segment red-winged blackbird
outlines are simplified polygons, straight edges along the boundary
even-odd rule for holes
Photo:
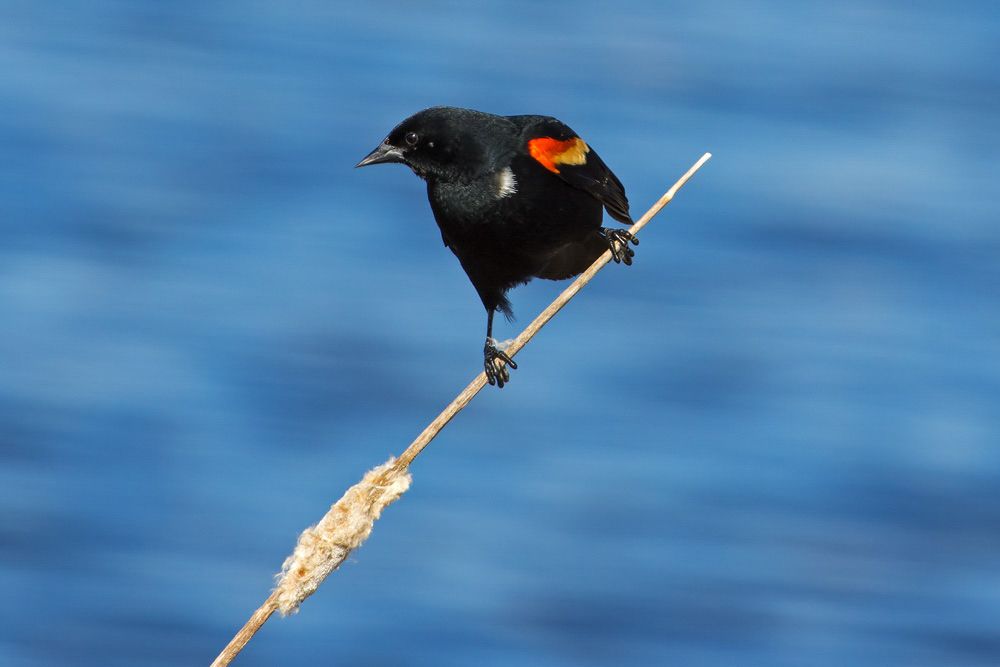
[[[499,116],[468,109],[437,107],[420,111],[399,124],[357,167],[381,163],[404,163],[427,182],[428,197],[445,245],[456,255],[478,293],[488,313],[484,365],[488,381],[501,387],[510,379],[506,366],[518,368],[492,337],[493,314],[499,310],[509,319],[513,316],[506,292],[536,277],[557,280],[579,275],[610,247],[615,262],[631,264],[634,253],[627,243],[639,244],[626,230],[602,228],[602,207],[618,222],[632,223],[622,184],[590,146],[556,118],[535,115]]]

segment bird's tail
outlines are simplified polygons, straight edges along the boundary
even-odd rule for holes
[[[495,307],[497,311],[502,313],[508,322],[513,322],[515,318],[510,301],[505,295],[501,295]]]

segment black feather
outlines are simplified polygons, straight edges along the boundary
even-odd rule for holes
[[[579,139],[573,130],[553,117],[527,115],[503,117],[466,109],[436,107],[418,113],[402,122],[361,165],[402,161],[427,182],[428,198],[445,245],[456,255],[490,315],[499,311],[511,320],[513,314],[507,291],[536,277],[557,280],[578,275],[609,247],[607,237],[600,231],[604,210],[618,222],[631,223],[628,201],[621,182],[591,147],[580,164],[559,163],[557,171],[531,156],[528,141],[548,137],[560,142]],[[490,352],[487,344],[486,365],[488,375],[497,350]]]

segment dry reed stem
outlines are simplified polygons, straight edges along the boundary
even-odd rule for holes
[[[228,666],[242,650],[249,641],[277,609],[278,592],[274,590],[268,598],[253,614],[247,622],[236,634],[211,664],[211,667],[221,667]]]
[[[612,255],[609,249],[603,253],[588,269],[581,274],[511,342],[505,350],[509,357],[514,357],[555,314],[560,310],[611,260]],[[486,384],[486,372],[481,372],[424,430],[397,459],[396,466],[405,469],[449,421],[468,404]],[[629,230],[633,235],[638,233],[663,207],[670,202],[676,193],[711,157],[711,153],[705,153]]]
[[[317,525],[303,532],[295,551],[285,562],[278,586],[212,663],[210,667],[226,667],[279,607],[283,613],[293,612],[304,598],[313,593],[329,573],[336,569],[353,549],[359,546],[370,533],[372,525],[384,507],[398,498],[410,484],[407,470],[410,464],[436,436],[475,396],[486,384],[485,372],[481,372],[418,436],[399,457],[369,472],[361,482],[353,487],[337,502]],[[510,343],[505,352],[514,357],[554,315],[560,311],[611,259],[610,249],[603,254],[577,278]],[[706,153],[628,230],[635,235],[674,197],[677,192],[712,156]],[[294,592],[290,577],[304,582]],[[313,544],[319,544],[317,553]]]

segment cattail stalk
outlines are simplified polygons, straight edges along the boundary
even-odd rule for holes
[[[294,613],[305,598],[312,594],[329,574],[340,566],[350,553],[365,541],[384,508],[399,498],[409,487],[411,480],[408,468],[412,462],[458,412],[466,406],[486,384],[486,375],[482,371],[423,431],[398,458],[392,459],[368,472],[360,482],[353,486],[336,502],[318,523],[301,534],[294,551],[284,563],[275,589],[213,662],[211,667],[223,667],[229,664],[276,610],[283,615]],[[577,278],[511,342],[505,351],[510,357],[515,356],[554,315],[562,309],[613,257],[609,249]],[[706,152],[629,230],[634,236],[671,200],[677,192],[712,156]]]

